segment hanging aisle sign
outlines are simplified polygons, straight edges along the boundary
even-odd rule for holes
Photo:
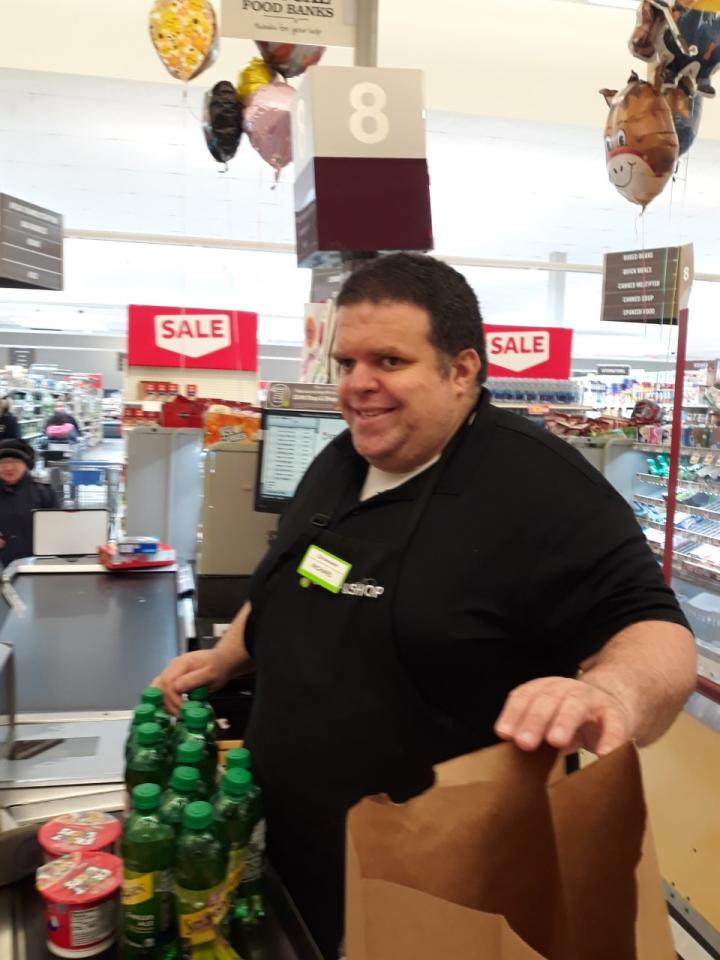
[[[222,0],[221,36],[299,44],[354,47],[356,27],[356,0]]]
[[[128,351],[127,362],[129,366],[178,367],[191,369],[256,371],[257,367],[257,314],[247,312],[130,305],[128,312]]]
[[[58,291],[63,289],[63,218],[60,214],[6,194],[0,194],[0,287],[49,290]]]
[[[602,321],[676,324],[681,310],[687,307],[694,276],[693,244],[683,246],[621,252],[604,255]]]

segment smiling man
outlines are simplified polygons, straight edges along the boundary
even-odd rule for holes
[[[156,680],[175,711],[182,693],[201,684],[222,685],[230,676],[257,668],[256,696],[247,736],[266,803],[270,855],[326,957],[335,958],[342,931],[344,822],[347,809],[365,795],[384,792],[401,801],[430,785],[433,764],[505,739],[528,751],[544,742],[568,751],[580,745],[604,754],[632,738],[646,744],[664,732],[695,685],[694,640],[627,504],[575,450],[527,421],[493,407],[483,385],[486,369],[482,322],[475,295],[461,274],[432,258],[400,254],[377,259],[348,279],[340,294],[334,355],[340,367],[339,398],[349,429],[330,444],[308,469],[274,543],[253,577],[249,600],[216,648],[179,657]]]

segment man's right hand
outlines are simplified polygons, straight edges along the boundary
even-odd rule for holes
[[[219,649],[200,650],[184,654],[173,659],[162,672],[150,684],[163,690],[166,709],[177,717],[182,701],[182,694],[200,686],[206,686],[213,690],[223,687],[231,677],[232,666]]]

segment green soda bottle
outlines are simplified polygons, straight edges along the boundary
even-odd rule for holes
[[[199,739],[193,738],[181,742],[176,749],[175,756],[175,763],[181,766],[193,768],[198,772],[198,778],[195,799],[209,799],[214,785],[215,772],[211,765],[204,743]]]
[[[175,725],[174,733],[176,745],[184,738],[187,731],[186,719],[189,711],[198,708],[200,705],[189,700],[185,700],[181,705],[178,719]]]
[[[226,900],[230,905],[241,879],[253,826],[253,809],[251,793],[253,788],[252,777],[248,770],[234,769],[224,775],[220,787],[212,802],[214,819],[218,836],[228,852],[228,869],[226,881]]]
[[[164,708],[164,697],[161,688],[153,687],[145,687],[141,694],[141,703],[151,704],[155,709],[157,717],[156,721],[166,730],[170,728],[170,716]]]
[[[236,891],[234,917],[245,925],[253,925],[259,922],[265,915],[262,887],[264,864],[265,840],[266,828],[262,805],[262,792],[259,786],[254,783],[250,774],[250,788],[248,792],[248,799],[250,810],[251,830],[245,862],[240,882]]]
[[[209,719],[209,711],[204,707],[190,706],[183,709],[182,719],[183,723],[183,728],[179,737],[176,741],[176,749],[182,742],[193,741],[199,741],[204,744],[207,756],[208,773],[203,778],[208,785],[210,790],[214,790],[217,766],[217,745],[214,738],[207,736],[207,730]]]
[[[203,948],[216,941],[219,924],[226,911],[224,896],[228,856],[214,828],[212,806],[204,801],[194,801],[186,807],[183,814],[183,827],[177,842],[174,876],[175,905],[183,960],[192,960],[203,955]]]
[[[125,744],[125,759],[127,760],[130,754],[137,746],[137,730],[141,723],[155,722],[155,711],[151,704],[141,703],[135,708],[128,737]]]
[[[122,842],[122,852],[124,869],[122,898],[123,914],[123,955],[130,960],[154,960],[160,949],[172,939],[172,866],[175,850],[175,837],[171,827],[162,823],[158,815],[161,796],[159,785],[146,783],[135,787],[132,794],[133,808],[124,828]]]
[[[182,817],[185,807],[190,803],[197,799],[197,789],[200,778],[198,770],[188,766],[176,766],[172,773],[169,788],[162,794],[159,812],[161,821],[173,827],[175,834],[179,835],[182,824]]]
[[[126,763],[125,780],[128,791],[132,792],[133,788],[141,784],[152,783],[165,788],[168,782],[171,770],[171,763],[163,742],[163,732],[157,723],[141,723],[137,729],[137,746],[131,753]]]
[[[188,692],[188,702],[196,706],[204,706],[208,711],[209,715],[208,730],[207,728],[208,735],[215,739],[216,735],[215,721],[216,717],[214,709],[209,701],[209,691],[207,686],[200,686]]]
[[[233,748],[226,752],[225,761],[225,765],[226,771],[236,769],[251,770],[251,758],[249,750],[245,748]]]

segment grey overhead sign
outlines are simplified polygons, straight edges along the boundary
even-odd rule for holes
[[[6,194],[0,194],[0,287],[52,290],[63,290],[63,219],[62,215]]]

